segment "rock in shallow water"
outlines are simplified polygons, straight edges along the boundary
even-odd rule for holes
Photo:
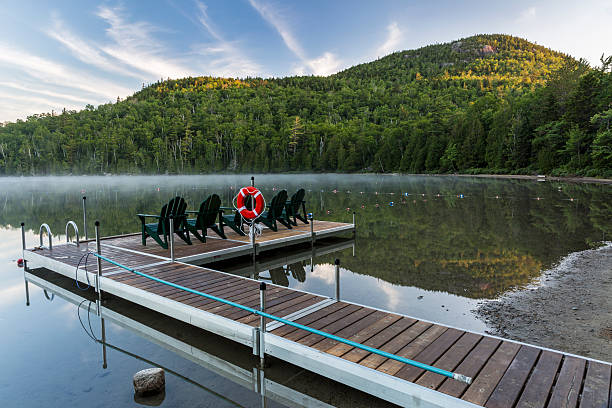
[[[164,390],[165,386],[165,374],[163,369],[159,368],[149,368],[138,372],[134,375],[133,380],[134,389],[136,394],[141,396],[152,395]]]

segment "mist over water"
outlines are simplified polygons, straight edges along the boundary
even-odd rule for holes
[[[470,313],[479,300],[495,298],[508,291],[527,286],[570,253],[594,247],[612,237],[612,190],[610,186],[441,176],[397,176],[320,174],[254,175],[256,184],[269,202],[279,189],[287,189],[290,195],[299,188],[306,188],[307,209],[319,220],[351,222],[355,211],[357,230],[354,255],[351,247],[312,260],[307,256],[288,265],[281,263],[259,273],[262,279],[328,296],[334,295],[334,258],[341,259],[341,298],[351,301],[475,331],[484,331],[487,327]],[[250,184],[250,175],[164,176],[50,177],[0,178],[0,332],[5,333],[0,354],[4,369],[0,371],[0,400],[17,395],[19,406],[37,406],[44,402],[26,392],[31,380],[39,384],[47,406],[78,405],[83,398],[96,398],[114,406],[134,405],[126,396],[125,382],[142,364],[111,352],[114,363],[109,371],[100,371],[97,346],[86,337],[79,323],[74,306],[59,299],[51,303],[31,284],[32,307],[25,308],[23,274],[14,263],[21,255],[20,221],[26,224],[28,247],[38,245],[38,228],[43,221],[52,228],[54,244],[66,241],[63,233],[67,220],[76,221],[82,233],[82,197],[87,196],[88,228],[91,237],[95,220],[100,220],[102,236],[140,231],[137,213],[158,213],[161,206],[174,196],[182,195],[193,210],[210,194],[219,193],[223,205],[228,207],[239,188]],[[113,341],[160,359],[177,370],[192,370],[200,380],[217,386],[233,399],[232,383],[207,372],[177,356],[117,326],[108,325]],[[175,388],[191,398],[208,401],[211,405],[236,406],[179,381],[172,380]],[[220,266],[231,272],[245,267],[228,261]],[[257,395],[245,396],[241,404],[255,407]],[[104,390],[117,390],[118,396],[110,396]]]

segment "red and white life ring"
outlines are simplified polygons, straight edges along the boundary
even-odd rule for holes
[[[256,188],[252,186],[243,187],[239,192],[236,198],[237,209],[240,214],[244,218],[248,220],[252,220],[258,217],[264,210],[265,203],[264,198],[261,192]],[[247,196],[251,196],[255,201],[255,205],[252,210],[248,210],[245,205],[245,200]]]

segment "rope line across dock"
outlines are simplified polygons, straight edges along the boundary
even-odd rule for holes
[[[152,276],[121,264],[103,256],[100,253],[90,252],[95,256],[116,266],[138,275],[165,285],[213,300],[241,309],[262,317],[277,321],[282,323],[341,343],[406,364],[450,378],[467,384],[471,384],[473,378],[457,373],[455,373],[412,360],[365,345],[319,330],[255,309],[221,298],[208,294]]]

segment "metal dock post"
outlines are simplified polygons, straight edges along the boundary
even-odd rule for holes
[[[24,273],[27,271],[27,263],[25,259],[24,258],[26,246],[25,237],[25,231],[24,222],[21,222],[21,226],[22,248],[22,254]],[[29,293],[29,288],[27,278],[26,280],[24,275],[25,292],[26,296],[26,306],[30,306]]]
[[[340,261],[339,259],[335,259],[335,300],[338,301],[340,300]]]
[[[264,316],[260,316],[260,328],[259,333],[260,337],[259,346],[259,350],[260,364],[261,368],[265,368],[265,341],[266,323],[266,319]],[[265,292],[266,290],[266,283],[261,281],[260,286],[260,308],[261,312],[265,312],[266,302]]]
[[[87,225],[87,221],[86,202],[86,196],[84,196],[82,197],[83,217],[83,231],[85,239],[86,240],[88,240]]]
[[[315,239],[314,226],[314,218],[312,213],[308,213],[307,216],[307,220],[308,220],[310,225],[311,243],[311,247],[314,248]]]
[[[174,217],[171,215],[169,218],[169,230],[170,228],[169,237],[169,245],[171,262],[175,262],[174,243]]]
[[[101,296],[100,279],[102,272],[102,261],[100,257],[96,257],[97,261],[96,287],[97,295],[98,293],[97,310],[97,315],[100,316]],[[97,219],[95,222],[95,230],[96,248],[96,252],[101,255],[101,245],[99,229],[100,222]]]

